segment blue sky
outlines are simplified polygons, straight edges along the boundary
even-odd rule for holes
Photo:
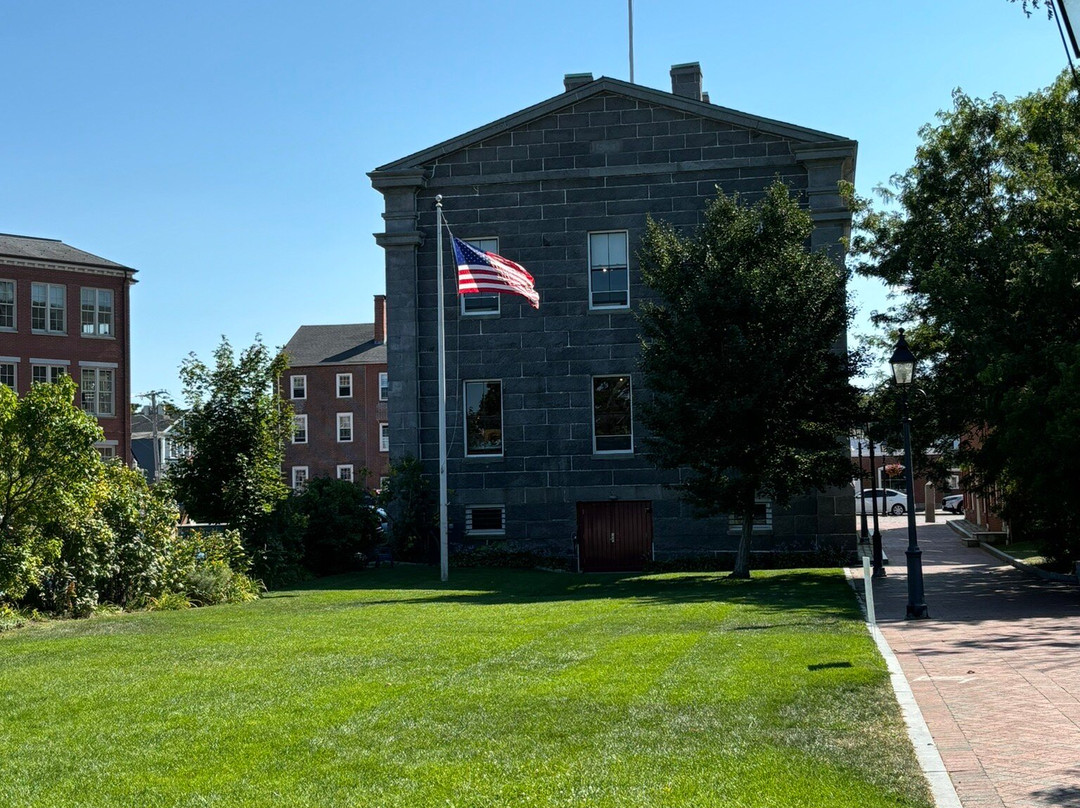
[[[562,92],[562,74],[582,72],[628,79],[626,0],[549,0],[539,3],[462,0],[451,2],[339,0],[299,3],[188,0],[184,4],[1,0],[0,48],[7,78],[0,87],[4,122],[0,129],[0,232],[53,238],[140,270],[133,294],[132,392],[166,388],[180,401],[177,367],[190,350],[207,359],[223,333],[241,347],[260,333],[269,345],[283,345],[299,325],[371,321],[372,296],[384,290],[382,254],[370,234],[381,229],[381,196],[371,189],[366,171]],[[1046,85],[1067,65],[1056,27],[1041,14],[1029,18],[1007,0],[909,0],[903,3],[848,0],[745,2],[709,0],[635,0],[635,78],[639,84],[668,90],[670,65],[698,60],[713,103],[858,139],[857,187],[864,194],[911,164],[919,127],[948,105],[954,87],[982,97],[997,92],[1012,97]],[[858,280],[853,287],[861,310],[852,332],[865,332],[868,312],[887,303],[880,285]]]

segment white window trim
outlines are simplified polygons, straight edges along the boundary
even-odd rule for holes
[[[337,413],[335,417],[337,443],[349,443],[353,442],[355,433],[353,413],[347,412],[345,413]],[[348,438],[342,438],[342,418],[347,417],[349,434]]]
[[[389,452],[389,441],[388,424],[384,422],[379,422],[379,452]]]
[[[459,307],[460,315],[464,317],[492,317],[501,316],[501,295],[496,294],[486,296],[494,297],[496,305],[494,309],[471,311],[466,311],[465,307],[466,299],[475,295],[459,295],[460,300]],[[499,249],[499,240],[497,236],[485,236],[468,239],[464,239],[464,241],[479,250],[484,251],[480,246],[480,242],[494,242],[494,248],[486,251],[498,253]]]
[[[290,400],[307,400],[307,375],[292,375],[290,378]],[[303,395],[297,396],[295,384],[297,380],[302,380],[303,391]]]
[[[505,513],[505,505],[499,504],[493,504],[489,505],[472,505],[466,507],[465,528],[466,535],[473,536],[501,536],[505,535],[506,516]],[[477,530],[472,528],[472,519],[474,510],[499,510],[501,513],[501,528],[493,530],[489,529],[485,529]]]
[[[19,323],[18,320],[18,282],[10,278],[0,278],[0,283],[12,283],[12,326],[0,326],[0,332],[17,332]]]
[[[14,357],[0,357],[0,365],[11,365],[12,369],[12,384],[10,389],[17,392],[18,388],[19,364],[18,358]]]
[[[633,413],[633,387],[632,374],[601,374],[590,377],[590,400],[592,443],[593,455],[622,455],[627,456],[635,454],[634,418]],[[619,378],[624,376],[629,380],[630,402],[630,449],[598,450],[596,440],[595,383],[596,379]]]
[[[34,372],[40,368],[44,370],[47,377],[51,377],[57,375],[55,371],[59,370],[64,372],[60,375],[68,375],[68,368],[69,362],[65,361],[42,361],[31,359],[31,383],[34,383]],[[56,379],[47,378],[45,383],[55,383]]]
[[[502,391],[502,379],[488,378],[490,379],[470,379],[462,381],[461,393],[463,440],[463,452],[465,458],[493,458],[505,456],[505,438],[502,437],[499,453],[489,452],[470,454],[468,444],[468,422],[466,385],[471,384],[486,384],[494,382],[500,384],[500,431],[505,432],[504,428],[505,416]]]
[[[79,389],[78,400],[81,409],[83,400],[84,391],[82,374],[87,370],[94,371],[94,410],[83,410],[98,418],[112,418],[117,417],[117,387],[118,381],[115,363],[79,362],[80,372],[78,383]],[[112,375],[111,383],[110,404],[111,412],[107,413],[99,412],[100,396],[99,388],[102,371],[109,371]]]
[[[293,490],[298,490],[297,478],[298,472],[302,472],[304,478],[300,485],[304,484],[309,480],[308,471],[309,471],[308,466],[293,466],[291,469],[291,486]]]
[[[96,287],[80,287],[79,304],[79,333],[81,337],[101,339],[115,339],[116,321],[116,295],[115,290]],[[82,296],[85,291],[94,291],[94,331],[88,334],[83,332],[83,324],[82,320],[83,310]],[[98,334],[101,324],[100,316],[101,310],[99,302],[101,292],[106,292],[112,297],[112,303],[110,311],[109,334]]]
[[[338,373],[335,377],[335,389],[336,397],[340,399],[353,397],[353,373]],[[347,378],[349,391],[347,395],[341,395],[341,380]]]
[[[389,476],[379,476],[379,490],[384,489],[389,482]]]
[[[308,418],[307,414],[294,414],[294,430],[292,440],[292,444],[307,444],[309,441],[308,434]],[[304,438],[303,440],[298,440],[297,437],[296,421],[302,421]]]
[[[587,262],[588,284],[588,296],[589,310],[603,311],[622,310],[628,310],[630,306],[630,265],[629,230],[602,230],[600,231],[588,231],[587,236]],[[592,236],[599,235],[615,234],[620,233],[624,235],[626,240],[627,260],[627,304],[613,304],[593,305],[592,276],[593,268],[591,254]]]
[[[349,482],[355,482],[354,469],[353,464],[342,464],[336,466],[336,471],[337,479],[341,480],[345,479]],[[347,478],[342,477],[342,471],[347,470],[349,475]]]
[[[387,401],[389,389],[388,372],[384,371],[378,373],[378,401]]]
[[[758,534],[773,533],[773,504],[771,500],[761,498],[755,499],[755,505],[765,504],[765,525],[753,525],[753,533]],[[729,515],[728,530],[728,534],[739,534],[742,530],[742,523],[732,515]]]
[[[68,321],[67,315],[68,311],[67,288],[65,284],[55,284],[43,282],[31,282],[31,333],[59,335],[67,335],[68,331],[67,325]],[[45,323],[45,329],[33,328],[33,286],[46,286]],[[51,296],[50,292],[53,287],[57,287],[63,290],[63,328],[59,330],[50,328]]]

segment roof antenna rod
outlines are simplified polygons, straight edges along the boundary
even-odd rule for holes
[[[632,85],[634,82],[634,64],[633,41],[633,0],[628,0],[629,39],[629,80]]]

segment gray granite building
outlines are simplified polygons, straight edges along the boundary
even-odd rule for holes
[[[853,180],[857,145],[849,139],[717,106],[703,93],[701,68],[695,63],[673,67],[671,93],[589,74],[567,75],[560,95],[375,170],[368,176],[385,200],[384,231],[374,236],[385,251],[388,309],[389,435],[391,459],[415,454],[436,474],[438,449],[436,194],[455,236],[521,264],[535,277],[541,307],[534,311],[522,297],[455,295],[456,267],[447,247],[445,267],[451,542],[506,539],[551,553],[579,556],[584,570],[638,569],[645,559],[729,551],[737,545],[737,526],[722,519],[696,520],[665,483],[677,482],[678,474],[657,471],[646,456],[637,408],[647,393],[638,380],[639,335],[633,310],[650,294],[640,280],[635,256],[648,214],[688,229],[700,224],[705,205],[719,187],[753,201],[778,175],[800,196],[816,223],[811,245],[841,261],[851,216],[838,194],[838,181]],[[785,510],[760,502],[758,548],[855,547],[852,490],[809,495]]]

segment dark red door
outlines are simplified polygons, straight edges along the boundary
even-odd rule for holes
[[[582,572],[642,571],[646,562],[652,558],[652,542],[653,534],[651,501],[612,501],[608,502],[581,502],[577,503],[579,552]]]

